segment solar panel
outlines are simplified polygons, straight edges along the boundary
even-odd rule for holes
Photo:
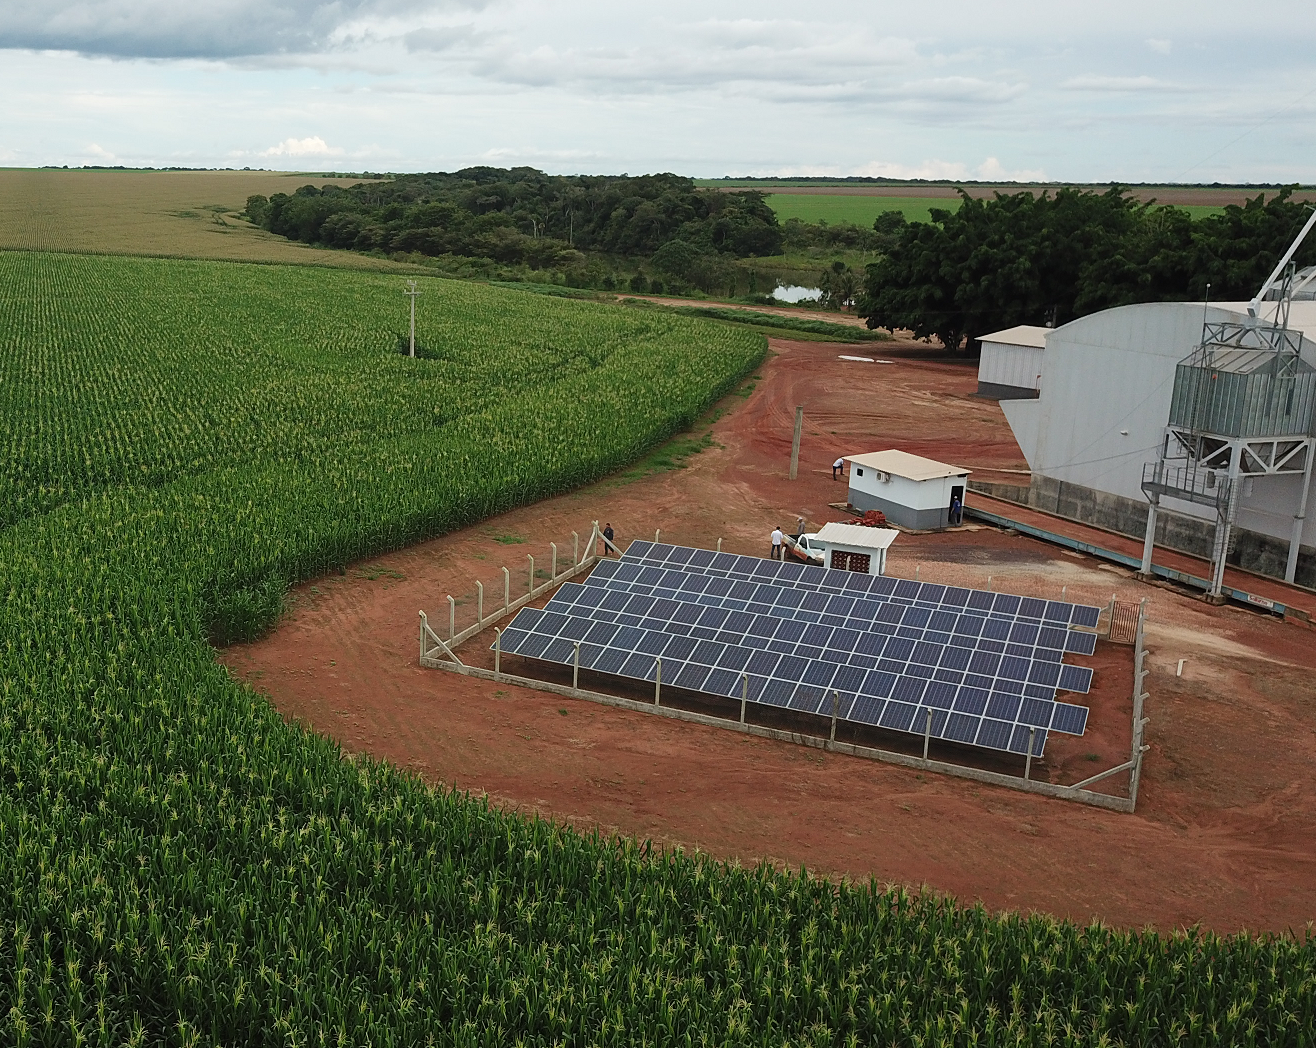
[[[1042,754],[1048,730],[1083,732],[1087,709],[1047,700],[1044,688],[1025,696],[1030,686],[1014,681],[987,678],[942,671],[928,664],[908,664],[904,672],[800,656],[803,633],[793,642],[799,623],[778,622],[788,628],[782,638],[769,637],[761,649],[640,627],[619,627],[606,619],[618,614],[602,607],[597,588],[566,583],[545,610],[523,609],[502,636],[503,651],[570,666],[579,643],[582,667],[651,683],[661,656],[664,680],[672,685],[714,695],[748,700],[828,716],[838,694],[838,718],[921,735],[930,726],[931,737],[1019,753],[1027,751],[1027,728],[1033,729],[1035,755]],[[699,606],[667,601],[672,620],[687,609],[704,613]]]

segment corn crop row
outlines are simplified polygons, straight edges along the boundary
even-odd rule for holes
[[[762,339],[721,326],[439,282],[426,285],[446,360],[408,361],[391,356],[392,283],[357,274],[156,261],[0,254],[0,353],[10,488],[23,500],[0,535],[0,1039],[5,1044],[480,1045],[1126,1045],[1312,1044],[1316,1020],[1316,945],[1309,939],[1134,933],[963,909],[943,900],[768,869],[742,869],[517,817],[360,758],[295,728],[218,667],[206,640],[246,614],[261,622],[286,581],[457,527],[614,470],[696,415],[760,359]]]

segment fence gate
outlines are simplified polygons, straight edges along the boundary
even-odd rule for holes
[[[1111,600],[1108,634],[1108,638],[1112,643],[1134,644],[1137,639],[1140,609],[1140,604]]]

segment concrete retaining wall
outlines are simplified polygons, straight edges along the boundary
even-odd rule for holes
[[[1145,535],[1148,503],[1035,474],[1029,486],[983,481],[969,481],[969,488],[1002,500],[1033,508],[1081,523],[1094,525],[1141,541]],[[1156,540],[1158,545],[1209,560],[1214,536],[1215,522],[1175,512],[1164,499],[1158,516]],[[1288,551],[1287,543],[1273,537],[1236,526],[1233,531],[1234,547],[1228,558],[1229,564],[1283,581]],[[1300,550],[1296,578],[1297,585],[1316,589],[1316,549],[1304,546]]]

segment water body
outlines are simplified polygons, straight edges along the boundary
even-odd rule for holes
[[[772,297],[780,301],[794,304],[803,301],[819,301],[822,293],[820,288],[794,285],[790,286],[778,286],[772,293]]]

